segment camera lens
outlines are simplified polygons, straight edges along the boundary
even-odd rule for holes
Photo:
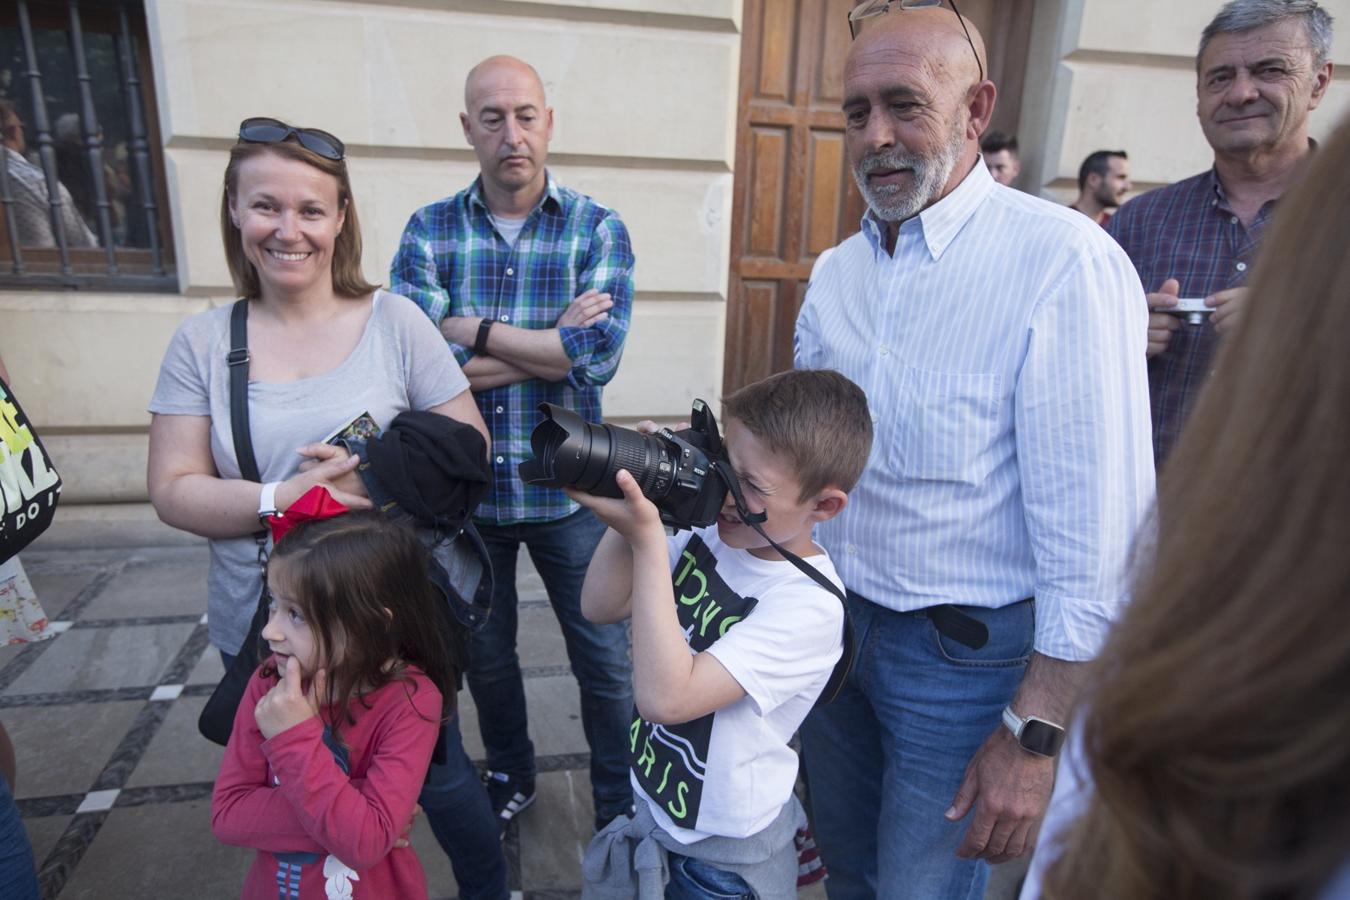
[[[631,430],[606,425],[602,426],[609,437],[611,451],[604,476],[604,483],[617,485],[614,480],[618,470],[625,469],[633,475],[643,494],[653,501],[661,500],[670,491],[673,463],[663,441],[658,438]],[[662,470],[663,462],[665,466],[664,474]]]
[[[620,469],[625,469],[633,475],[644,495],[656,502],[670,491],[674,467],[671,455],[660,438],[607,424],[598,425],[586,422],[573,412],[550,404],[540,404],[546,419],[533,430],[530,446],[536,458],[520,463],[519,472],[525,482],[546,486],[572,486],[597,496],[622,497],[614,477]]]

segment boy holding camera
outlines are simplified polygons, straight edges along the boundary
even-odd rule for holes
[[[798,761],[787,743],[817,699],[841,655],[844,611],[840,600],[795,567],[741,516],[729,494],[715,525],[667,537],[656,509],[628,472],[616,476],[624,499],[599,498],[568,488],[568,493],[610,525],[588,568],[582,599],[582,613],[593,622],[631,621],[636,709],[629,735],[630,775],[639,802],[633,819],[619,818],[595,836],[583,864],[587,897],[660,897],[668,871],[670,897],[751,896],[765,900],[796,897],[797,856],[793,838],[806,819],[793,793]],[[805,560],[843,591],[830,559],[812,540],[812,527],[839,514],[867,461],[872,438],[870,413],[862,390],[836,371],[788,371],[743,388],[724,399],[725,451],[751,513],[766,512],[761,528],[776,544]]]

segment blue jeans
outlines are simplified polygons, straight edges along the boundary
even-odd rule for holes
[[[508,897],[506,864],[500,838],[500,829],[479,774],[463,749],[458,713],[444,726],[447,752],[446,763],[430,766],[419,800],[435,837],[450,860],[462,900],[504,900]]]
[[[1034,643],[1034,602],[1021,602],[996,610],[959,607],[988,626],[989,643],[976,651],[941,634],[923,612],[897,613],[848,593],[856,636],[855,663],[848,682],[835,702],[811,712],[801,729],[816,839],[830,875],[825,884],[831,900],[884,897],[888,900],[980,900],[989,871],[985,861],[960,859],[954,856],[972,816],[952,824],[945,819],[972,756],[1001,723],[1001,713],[1020,683]]]
[[[38,900],[40,895],[33,852],[9,786],[4,776],[0,774],[0,896],[9,900]]]
[[[529,782],[535,778],[534,748],[528,734],[524,686],[517,649],[517,596],[515,582],[518,547],[523,543],[542,579],[563,634],[571,667],[579,685],[582,727],[591,752],[590,771],[597,820],[604,821],[629,810],[632,800],[626,751],[633,700],[626,623],[598,625],[586,621],[580,610],[581,589],[589,561],[606,527],[588,510],[583,509],[556,521],[499,526],[478,525],[492,561],[495,589],[490,617],[471,639],[472,664],[467,679],[476,705],[489,768]]]
[[[745,881],[739,875],[717,868],[708,862],[672,853],[669,856],[670,879],[665,889],[665,900],[754,900],[754,895]]]

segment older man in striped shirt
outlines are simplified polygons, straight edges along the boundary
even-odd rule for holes
[[[811,715],[802,731],[817,829],[832,898],[980,898],[991,863],[1018,857],[1032,848],[1054,779],[1054,757],[1085,660],[1092,659],[1127,593],[1126,561],[1133,538],[1155,495],[1144,349],[1145,297],[1129,259],[1098,226],[1075,212],[996,184],[981,161],[978,142],[992,115],[996,87],[983,78],[979,34],[949,9],[874,3],[844,69],[846,140],[855,175],[869,207],[860,232],[840,245],[812,284],[797,323],[797,366],[836,368],[865,388],[876,424],[873,457],[845,512],[816,532],[848,586],[859,647],[849,686],[837,701]]]

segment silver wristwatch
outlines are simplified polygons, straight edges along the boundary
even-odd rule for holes
[[[1003,710],[1002,717],[1003,723],[1012,733],[1020,746],[1028,752],[1045,757],[1056,757],[1064,741],[1065,729],[1061,726],[1034,716],[1020,717],[1008,706]]]

